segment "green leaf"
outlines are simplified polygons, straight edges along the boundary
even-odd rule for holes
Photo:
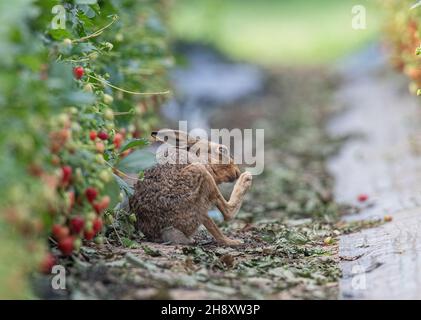
[[[87,6],[82,6],[81,9],[84,13],[85,15],[86,16],[91,19],[95,17],[96,14],[94,10],[88,6],[86,5]]]
[[[66,38],[72,38],[72,34],[68,31],[65,29],[53,29],[49,31],[50,36],[55,40],[62,40]]]
[[[137,147],[146,146],[149,144],[148,140],[147,140],[143,138],[139,138],[141,139],[136,139],[132,140],[127,143],[121,148],[120,153],[121,153],[129,149]]]
[[[153,166],[157,163],[156,159],[155,154],[149,151],[145,150],[137,150],[133,152],[128,156],[121,160],[117,167],[122,171],[128,173],[128,172],[137,174]]]
[[[126,182],[118,176],[114,174],[113,175],[121,190],[125,191],[127,195],[133,195],[134,191],[132,187],[127,184],[127,182]]]

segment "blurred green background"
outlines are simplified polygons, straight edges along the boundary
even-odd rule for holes
[[[174,0],[174,5],[171,11],[170,20],[170,26],[177,38],[182,40],[203,42],[212,44],[231,57],[267,65],[310,65],[326,63],[360,48],[375,38],[381,27],[381,13],[375,0],[257,0]],[[363,30],[355,30],[351,28],[352,14],[351,10],[354,5],[362,5],[366,7],[367,17],[367,28]]]

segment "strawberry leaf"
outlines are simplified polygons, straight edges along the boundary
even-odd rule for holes
[[[121,153],[129,149],[137,147],[143,147],[149,145],[149,141],[147,139],[143,138],[139,139],[136,139],[132,140],[127,143],[121,148],[120,153]]]

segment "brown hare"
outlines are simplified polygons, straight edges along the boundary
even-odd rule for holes
[[[152,241],[168,242],[182,244],[193,244],[191,238],[197,230],[202,223],[219,244],[231,246],[240,245],[241,241],[231,239],[224,235],[208,215],[208,211],[213,205],[218,208],[226,221],[233,219],[239,210],[246,192],[250,188],[252,181],[252,175],[248,172],[241,173],[238,167],[228,153],[227,147],[207,140],[193,138],[184,132],[167,129],[151,133],[156,141],[164,142],[162,133],[174,136],[176,141],[176,155],[187,154],[187,161],[173,164],[159,164],[145,171],[144,178],[136,183],[133,196],[129,198],[129,209],[137,215],[137,227]],[[225,199],[216,185],[225,182],[232,182],[238,179],[228,202]],[[206,161],[202,162],[190,159],[192,148],[207,150]],[[181,147],[183,141],[186,148]]]

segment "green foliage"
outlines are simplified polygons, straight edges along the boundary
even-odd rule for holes
[[[381,26],[381,13],[375,1],[369,0],[298,0],[290,1],[268,0],[264,1],[252,0],[199,0],[195,1],[183,0],[177,0],[171,14],[171,26],[176,36],[184,40],[208,42],[216,46],[224,52],[236,58],[248,60],[271,66],[275,64],[300,65],[307,65],[327,63],[359,48],[375,37]],[[363,30],[354,30],[351,26],[353,16],[352,9],[354,5],[364,5],[367,10],[367,28]]]

